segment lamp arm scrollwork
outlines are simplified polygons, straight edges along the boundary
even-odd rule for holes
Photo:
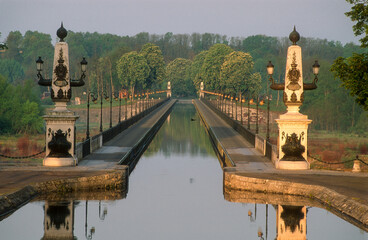
[[[85,73],[84,74],[83,72],[80,78],[81,79],[76,80],[70,79],[70,85],[74,87],[78,87],[86,85],[85,84],[84,80],[86,76]]]
[[[270,76],[269,80],[271,83],[270,88],[274,90],[284,90],[285,86],[285,84],[283,83],[275,83],[275,82],[272,76]]]
[[[316,83],[318,82],[318,78],[317,75],[316,75],[312,83],[303,83],[303,86],[304,90],[313,90],[317,88],[317,87]]]
[[[41,73],[39,71],[37,75],[37,76],[39,80],[38,83],[39,85],[44,86],[51,86],[52,84],[52,80],[50,79],[44,79]]]

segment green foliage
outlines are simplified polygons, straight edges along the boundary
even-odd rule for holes
[[[178,58],[168,64],[166,68],[166,72],[167,80],[171,82],[171,87],[173,95],[181,97],[190,96],[196,95],[195,94],[195,87],[194,87],[192,79],[190,79],[190,77],[189,70],[190,72],[192,62],[190,60],[181,58]]]
[[[360,38],[361,46],[365,48],[368,47],[368,35],[367,37],[368,31],[368,23],[367,25],[368,19],[368,1],[366,0],[345,0],[349,3],[354,5],[351,9],[351,11],[346,13],[345,13],[352,21],[356,22],[353,28],[354,34],[357,36],[361,36],[359,35],[365,34],[365,35],[361,40]]]
[[[208,53],[208,51],[203,51],[196,55],[191,66],[190,75],[190,77],[193,81],[195,87],[198,91],[200,88],[200,84],[202,80],[201,73],[202,66],[206,57],[206,56]]]
[[[222,44],[214,44],[209,50],[204,60],[201,71],[201,75],[203,79],[204,85],[205,85],[207,90],[219,90],[222,85],[220,83],[220,75],[221,67],[224,61],[226,55],[227,55],[233,51],[229,46]]]
[[[143,55],[137,53],[136,51],[132,51],[123,55],[119,60],[117,64],[117,70],[118,76],[124,88],[129,88],[131,93],[134,94],[135,87],[145,88],[145,81],[149,75],[150,69]]]
[[[24,78],[24,72],[22,67],[20,63],[17,61],[13,59],[0,59],[0,74],[7,78],[10,83],[18,84],[22,82]]]
[[[342,57],[337,57],[332,66],[331,70],[334,74],[335,77],[341,79],[343,87],[349,90],[351,95],[355,97],[356,102],[360,105],[368,112],[368,54],[366,51],[362,53],[358,53],[352,52],[352,56],[346,58]],[[354,5],[351,11],[346,13],[347,16],[351,18],[352,21],[357,21],[353,28],[355,35],[359,36],[365,33],[365,37],[360,40],[362,48],[368,48],[368,23],[367,25],[368,17],[368,2],[365,0],[347,0],[349,3]]]
[[[226,56],[223,63],[221,67],[220,78],[221,88],[224,89],[226,94],[237,95],[237,94],[246,92],[252,94],[257,94],[260,88],[261,79],[259,74],[253,74],[253,64],[252,58],[250,54],[238,51],[234,51]]]
[[[16,87],[8,83],[5,78],[0,75],[0,99],[3,99],[0,102],[0,133],[26,133],[30,134],[42,132],[43,126],[43,120],[41,116],[41,109],[38,102],[31,100],[37,97],[33,94],[32,90],[32,86],[31,82],[27,82],[24,86],[18,86]]]
[[[161,85],[164,79],[165,73],[165,66],[164,59],[162,53],[160,49],[157,45],[150,43],[146,43],[142,48],[140,52],[141,55],[145,58],[148,65],[150,69],[149,74],[146,80],[145,79],[146,86],[148,89],[157,88]]]
[[[353,56],[346,59],[342,57],[337,58],[331,68],[331,71],[333,71],[336,77],[340,78],[342,82],[342,86],[349,90],[351,95],[356,97],[356,102],[362,106],[368,112],[368,54],[353,54]]]

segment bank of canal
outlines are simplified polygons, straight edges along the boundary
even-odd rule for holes
[[[208,136],[193,105],[177,103],[174,108],[131,174],[129,181],[129,190],[126,196],[122,195],[123,199],[115,199],[104,194],[106,200],[92,196],[73,199],[46,195],[47,201],[42,200],[31,202],[0,222],[0,239],[56,239],[62,235],[67,239],[178,239],[263,239],[274,239],[282,233],[277,230],[277,223],[287,222],[288,229],[294,229],[295,234],[306,226],[307,231],[303,232],[309,240],[316,239],[368,239],[368,234],[324,209],[305,206],[306,202],[299,202],[303,205],[297,208],[298,199],[281,200],[272,204],[235,203],[224,200],[223,183],[223,173]],[[285,214],[280,214],[280,208],[288,209]],[[101,199],[102,201],[92,200],[88,201],[84,199]]]

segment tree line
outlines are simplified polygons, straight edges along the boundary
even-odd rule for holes
[[[267,84],[268,78],[266,68],[267,62],[271,59],[275,66],[274,78],[281,83],[285,77],[286,53],[290,43],[288,39],[259,35],[243,38],[209,33],[177,34],[168,33],[161,35],[145,33],[140,33],[134,36],[120,36],[111,34],[85,33],[69,31],[66,41],[69,45],[70,63],[70,71],[74,78],[80,76],[79,62],[83,56],[88,60],[88,77],[86,87],[73,89],[73,96],[83,96],[82,93],[89,90],[99,93],[103,91],[119,91],[122,87],[128,88],[131,92],[166,88],[167,81],[171,81],[174,95],[181,97],[195,96],[201,81],[205,82],[205,89],[231,94],[265,95],[267,91]],[[321,66],[317,90],[306,92],[305,100],[301,110],[314,120],[313,128],[324,130],[348,131],[366,133],[368,124],[367,119],[367,113],[357,104],[347,90],[340,87],[340,82],[330,70],[334,60],[340,57],[346,58],[355,53],[366,53],[365,49],[352,43],[345,44],[335,41],[302,37],[298,43],[303,49],[303,69],[304,81],[313,80],[312,65],[317,58]],[[27,31],[23,36],[19,31],[9,32],[5,42],[7,49],[0,52],[0,73],[6,80],[6,84],[24,87],[27,81],[34,94],[40,96],[45,89],[36,85],[36,77],[35,60],[41,55],[45,62],[44,70],[45,78],[50,77],[52,72],[53,47],[50,35],[33,31]],[[277,92],[269,90],[273,105],[282,104]],[[46,100],[39,101],[33,100],[37,105],[44,104]]]

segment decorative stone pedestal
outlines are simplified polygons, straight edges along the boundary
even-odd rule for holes
[[[75,131],[75,122],[79,117],[72,112],[68,110],[64,107],[60,106],[60,103],[56,103],[56,108],[48,113],[44,118],[46,122],[46,157],[43,161],[43,166],[73,166],[77,165],[77,160],[74,155]]]
[[[308,126],[312,121],[307,118],[307,116],[302,114],[298,112],[288,112],[288,113],[281,115],[279,119],[276,119],[279,129],[278,149],[279,155],[279,160],[276,165],[276,168],[280,169],[299,170],[306,169],[310,169],[310,165],[307,161],[307,134]],[[282,148],[286,144],[288,139],[291,140],[291,137],[294,133],[296,137],[294,143],[289,143],[294,145],[294,149],[296,144],[301,146],[305,149],[301,154],[302,158],[300,157],[296,160],[286,156]]]

